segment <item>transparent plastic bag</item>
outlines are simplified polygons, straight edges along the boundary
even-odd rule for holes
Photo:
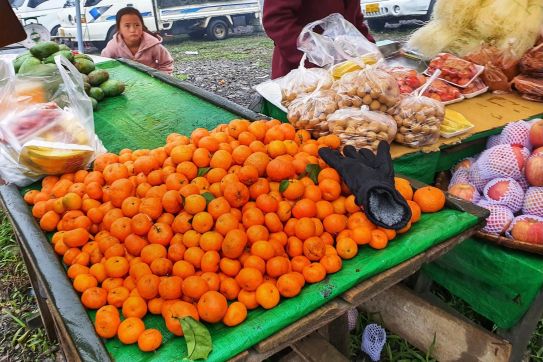
[[[285,76],[274,81],[281,87],[282,100],[282,104],[286,107],[299,96],[304,94],[313,92],[318,88],[323,90],[328,89],[332,86],[333,80],[332,76],[327,70],[320,68],[306,68],[305,65],[306,57],[304,54],[298,68],[291,71]]]
[[[37,103],[38,98],[18,97],[14,90],[17,88],[17,82],[12,73],[9,77],[7,90],[12,91],[11,95],[3,93],[0,98],[4,102],[11,104],[25,103],[23,107],[15,107],[0,114],[0,129],[2,140],[0,144],[2,157],[0,170],[3,180],[20,185],[34,181],[37,177],[47,174],[59,174],[71,172],[87,167],[93,159],[96,153],[103,151],[103,147],[94,132],[92,105],[84,90],[82,78],[70,62],[59,56],[54,59],[62,81],[58,85],[52,95],[48,95],[47,103]],[[5,73],[3,66],[0,70]]]
[[[408,68],[400,67],[394,67],[387,70],[396,80],[398,84],[401,94],[409,94],[418,89],[425,84],[427,79],[424,75],[418,73],[416,70]]]
[[[348,73],[334,83],[332,89],[336,91],[341,98],[339,108],[356,107],[363,105],[368,106],[370,110],[375,111],[387,112],[397,104],[400,100],[400,91],[396,79],[378,65],[374,66],[369,66],[362,70],[354,72]]]
[[[520,61],[520,69],[523,74],[530,75],[538,77],[543,77],[543,44],[540,44],[532,49],[523,56]]]
[[[342,141],[342,145],[351,145],[357,148],[369,148],[375,152],[380,141],[384,140],[390,143],[393,141],[397,130],[396,124],[392,118],[388,115],[368,110],[366,106],[362,108],[346,108],[338,110],[329,116],[327,120],[330,133],[337,135]]]
[[[340,99],[336,92],[332,90],[322,90],[318,89],[311,93],[303,95],[297,98],[289,105],[288,109],[287,118],[292,125],[299,129],[304,129],[310,131],[314,137],[320,137],[329,133],[327,117],[338,109],[338,103]]]
[[[413,147],[417,147],[431,145],[437,142],[440,136],[440,127],[445,115],[445,108],[441,102],[424,96],[415,95],[403,98],[393,111],[398,130],[395,139],[396,142]]]
[[[360,62],[364,62],[364,58],[370,59],[376,61],[383,58],[377,46],[365,38],[355,26],[338,13],[334,13],[320,20],[310,23],[304,27],[299,36],[297,42],[298,49],[305,53],[309,61],[321,67],[329,67],[345,61],[359,59]]]
[[[523,98],[533,101],[543,102],[543,79],[530,77],[524,75],[520,75],[514,78],[513,83],[518,92],[520,93]]]

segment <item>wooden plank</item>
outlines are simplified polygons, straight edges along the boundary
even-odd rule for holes
[[[350,350],[351,346],[350,333],[348,323],[348,311],[328,324],[328,330],[327,336],[322,336],[321,338],[329,341],[332,346],[338,351],[345,356],[350,356]]]
[[[261,353],[273,350],[280,350],[302,338],[328,323],[341,315],[353,306],[339,299],[334,299],[328,303],[301,319],[254,346],[255,350]]]
[[[402,286],[394,286],[378,296],[362,304],[361,309],[366,312],[373,313],[379,313],[386,328],[397,334],[416,347],[424,351],[429,350],[435,335],[435,343],[432,356],[441,361],[475,361],[502,362],[508,361],[513,347],[508,342],[473,324],[459,319],[417,296],[414,292]]]
[[[306,360],[304,359],[294,351],[293,351],[288,354],[280,359],[279,358],[279,362],[305,362]]]
[[[304,361],[311,362],[329,361],[340,362],[348,362],[349,359],[332,346],[329,342],[317,333],[313,333],[308,336],[291,345],[291,347]]]
[[[246,361],[249,355],[249,351],[247,350],[240,353],[227,361],[232,362],[241,362]]]

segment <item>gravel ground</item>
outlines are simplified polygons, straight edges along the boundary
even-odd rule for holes
[[[175,60],[174,76],[187,81],[197,86],[222,96],[244,106],[249,106],[255,96],[255,92],[252,87],[268,79],[271,71],[271,61],[273,49],[273,42],[264,33],[252,31],[248,28],[243,35],[235,35],[223,41],[194,41],[187,38],[178,39],[165,44],[172,54]],[[415,28],[415,24],[388,24],[384,32],[373,32],[377,40],[392,40],[405,41]]]

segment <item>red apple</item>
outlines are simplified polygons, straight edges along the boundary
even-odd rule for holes
[[[521,220],[514,222],[513,229],[512,227],[511,235],[515,240],[526,241],[528,238],[528,233],[532,223],[531,219],[526,218],[526,219]]]
[[[543,146],[543,120],[540,120],[534,123],[533,123],[530,129],[529,135],[529,139],[531,144],[535,148]]]
[[[464,169],[469,170],[471,167],[473,163],[473,159],[469,158],[467,158],[461,161],[455,166],[454,171],[456,171],[460,169]]]
[[[539,155],[543,155],[543,147],[539,147],[539,148],[534,149],[532,152],[531,156]]]
[[[510,185],[509,181],[499,181],[497,182],[493,185],[488,188],[487,195],[490,199],[497,201],[501,200],[507,193],[509,190]]]
[[[499,235],[505,232],[509,227],[514,218],[514,216],[511,210],[505,206],[499,205],[488,205],[483,207],[490,211],[490,216],[486,219],[487,223],[483,229],[483,231],[493,234]]]
[[[535,186],[543,186],[543,155],[537,155],[529,158],[526,164],[525,174],[528,181],[530,185]]]
[[[539,223],[534,224],[530,227],[529,234],[529,238],[528,242],[530,242],[536,244],[543,244],[543,223],[539,222]]]
[[[476,202],[478,199],[479,194],[475,187],[473,185],[464,183],[460,183],[452,186],[449,190],[450,194],[462,199],[472,202]]]
[[[521,216],[522,220],[519,220],[515,222],[511,232],[511,235],[514,239],[530,243],[537,244],[543,244],[543,222],[540,218],[527,216]]]
[[[522,150],[524,148],[520,147],[522,146],[512,145],[512,150],[516,157],[519,169],[521,171],[524,166],[525,160],[525,156],[523,155]]]
[[[532,215],[536,216],[543,217],[543,187],[531,187],[526,190],[522,208],[522,213],[528,215]]]

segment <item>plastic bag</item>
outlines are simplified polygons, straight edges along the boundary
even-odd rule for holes
[[[395,141],[399,143],[414,147],[424,146],[434,144],[439,140],[440,134],[440,127],[445,115],[445,109],[442,103],[438,101],[424,96],[415,95],[405,97],[396,107],[394,111],[394,119],[397,125],[398,131],[395,137]]]
[[[519,75],[512,81],[515,87],[523,98],[533,101],[543,102],[543,79],[538,78],[534,78],[527,76],[523,75]]]
[[[3,179],[21,186],[32,182],[40,175],[68,173],[84,168],[90,164],[97,151],[103,151],[103,147],[94,132],[92,105],[84,90],[82,78],[73,65],[59,55],[55,60],[61,80],[52,95],[45,93],[39,95],[16,97],[17,81],[12,73],[8,77],[7,87],[3,87],[0,99],[8,104],[18,104],[22,102],[25,106],[8,109],[1,107],[4,111],[0,115],[0,131],[2,139],[0,146],[2,156],[0,172]],[[47,103],[37,102],[41,97],[48,97]],[[6,68],[0,68],[5,76]]]
[[[288,109],[287,118],[292,125],[299,129],[304,129],[312,132],[313,137],[318,137],[326,135],[329,133],[327,117],[338,109],[338,103],[340,99],[336,92],[332,90],[317,90],[312,93],[306,94],[297,98],[289,105]]]
[[[543,43],[542,43],[528,52],[521,58],[520,63],[520,69],[523,74],[527,75],[531,75],[537,77],[543,77]]]
[[[297,43],[298,49],[305,53],[309,61],[321,67],[329,67],[348,60],[358,59],[360,62],[364,62],[364,58],[376,61],[383,58],[377,46],[365,38],[355,26],[349,22],[340,14],[334,13],[320,20],[310,23],[303,28],[298,38]],[[319,33],[315,30],[323,30]]]
[[[357,148],[369,148],[375,152],[380,141],[384,140],[390,143],[393,141],[397,130],[396,124],[390,115],[369,111],[366,106],[362,108],[346,108],[338,110],[328,117],[328,126],[331,133],[337,135],[342,141],[342,145],[351,145]]]
[[[336,91],[341,98],[339,108],[354,107],[362,105],[368,106],[370,110],[377,111],[386,112],[397,104],[400,100],[400,92],[396,79],[377,65],[375,66],[369,66],[362,70],[355,72],[348,73],[334,83],[332,89]]]
[[[285,76],[274,81],[281,87],[282,103],[286,108],[295,99],[300,95],[313,92],[318,88],[323,90],[328,89],[332,86],[333,78],[327,70],[320,68],[307,68],[304,66],[306,58],[304,54],[298,68],[291,71]]]

